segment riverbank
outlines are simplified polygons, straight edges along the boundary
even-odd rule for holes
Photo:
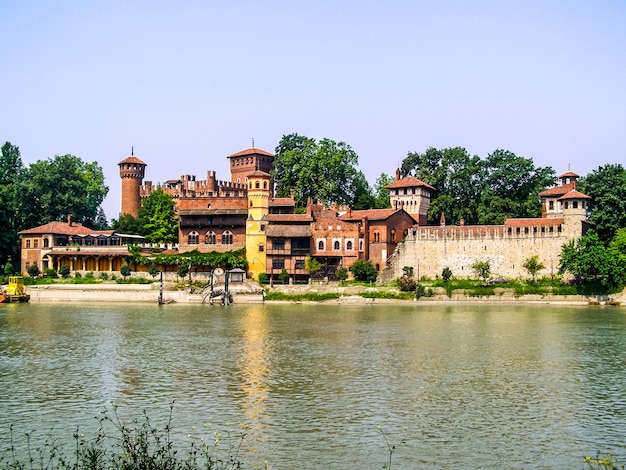
[[[321,301],[326,303],[361,304],[380,304],[404,302],[425,303],[455,303],[464,302],[497,303],[523,303],[626,306],[626,291],[608,296],[558,295],[539,294],[525,295],[516,295],[512,289],[495,289],[493,295],[471,296],[461,290],[453,291],[449,297],[443,290],[435,290],[431,296],[407,300],[384,298],[385,294],[397,292],[396,288],[383,286],[342,286],[337,283],[316,285],[275,285],[269,289],[273,292],[281,292],[287,296],[311,294],[336,294],[337,298]],[[101,283],[99,284],[53,284],[28,286],[28,292],[31,296],[31,302],[130,302],[158,303],[160,294],[160,284],[127,284]],[[209,302],[208,291],[181,289],[166,284],[163,289],[162,296],[163,303],[201,304]],[[233,303],[260,303],[265,301],[263,290],[256,282],[244,282],[230,285],[229,289],[233,297]]]

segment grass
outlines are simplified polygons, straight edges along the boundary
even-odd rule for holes
[[[322,294],[316,293],[311,293],[295,294],[291,295],[280,292],[274,291],[268,291],[265,296],[265,300],[270,301],[291,301],[295,302],[304,301],[316,301],[335,300],[339,298],[339,294],[335,293],[326,293]]]

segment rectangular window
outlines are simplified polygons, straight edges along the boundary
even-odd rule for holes
[[[283,269],[285,265],[285,263],[284,259],[273,259],[272,262],[272,268],[275,269]]]
[[[38,239],[34,239],[33,242],[33,246],[34,248],[38,248],[38,241],[39,241]]]
[[[276,239],[272,240],[272,248],[275,250],[284,250],[285,248],[285,243],[284,239]]]
[[[31,241],[30,239],[26,239],[25,246],[26,248],[30,248],[31,246]]]
[[[554,210],[554,201],[549,201],[549,210]]]
[[[301,259],[296,259],[295,262],[295,268],[299,270],[304,270],[305,268],[305,260]]]
[[[264,252],[264,247],[263,245],[259,245],[258,248],[258,252],[262,252],[260,253]]]

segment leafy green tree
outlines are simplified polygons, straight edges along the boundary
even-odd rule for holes
[[[491,274],[491,265],[489,260],[481,260],[476,262],[471,266],[476,276],[482,278],[484,283]]]
[[[375,282],[377,277],[377,273],[376,269],[373,265],[371,260],[358,260],[351,266],[350,270],[352,271],[354,279],[361,282],[366,282],[371,283]]]
[[[442,278],[444,282],[448,282],[452,278],[452,274],[453,274],[450,268],[446,266],[446,267],[443,268],[442,273]]]
[[[458,147],[443,149],[429,148],[424,154],[409,153],[402,163],[401,170],[402,175],[413,175],[436,188],[428,214],[428,223],[437,225],[442,212],[449,224],[457,224],[462,220],[468,224],[502,224],[505,218],[516,217],[535,217],[541,215],[541,205],[538,193],[554,183],[554,170],[549,167],[535,167],[531,159],[520,157],[509,151],[497,149],[484,160],[477,156],[472,156],[463,148]]]
[[[154,278],[159,272],[159,270],[154,262],[150,263],[148,270],[148,272],[150,275],[150,276]]]
[[[536,275],[541,270],[545,269],[545,265],[539,261],[538,255],[534,255],[525,260],[522,266],[526,269],[531,276],[534,283]]]
[[[25,169],[22,162],[19,148],[6,141],[0,149],[0,265],[5,264],[12,259],[19,260],[19,243],[18,232],[26,227],[22,224],[20,215]]]
[[[394,182],[395,178],[385,173],[381,173],[377,179],[374,188],[374,202],[371,206],[371,208],[376,208],[381,209],[390,207],[390,190],[385,187]]]
[[[101,205],[98,209],[95,221],[94,226],[93,228],[97,230],[106,230],[108,226],[108,222],[106,216],[106,215]]]
[[[126,277],[130,275],[131,271],[130,266],[125,262],[121,265],[120,269],[120,273],[126,280]]]
[[[283,268],[280,273],[279,272],[278,278],[281,282],[286,283],[289,281],[289,274],[285,268]]]
[[[27,268],[27,272],[29,276],[34,278],[35,277],[39,276],[40,272],[40,271],[37,265],[36,264],[32,264]]]
[[[312,276],[319,272],[322,267],[321,263],[318,260],[307,255],[305,259],[305,270],[308,271],[309,275]]]
[[[125,234],[140,235],[144,235],[145,231],[141,219],[135,217],[130,214],[123,214],[117,219],[112,219],[111,227],[116,233]]]
[[[506,218],[533,217],[541,217],[541,202],[539,193],[546,188],[553,185],[555,180],[555,171],[550,167],[535,167],[532,159],[520,157],[509,151],[503,150],[497,150],[492,153],[482,162],[480,176],[483,186],[481,194],[481,199],[478,209],[478,224],[502,224]]]
[[[70,273],[70,269],[68,265],[62,265],[59,269],[58,273],[60,274],[63,279],[67,279],[69,277]]]
[[[161,188],[157,188],[156,190],[152,191],[148,197],[143,199],[141,205],[139,212],[139,219],[143,227],[143,234],[148,242],[163,244],[176,242],[178,239],[178,223],[176,218],[174,201],[170,195],[164,192]]]
[[[178,277],[183,278],[188,274],[190,270],[188,264],[180,264],[178,267],[177,273]]]
[[[348,271],[346,268],[342,267],[340,268],[338,268],[336,273],[336,277],[338,281],[342,282],[348,279]]]
[[[87,226],[94,227],[99,208],[108,192],[108,188],[104,183],[104,175],[102,169],[96,162],[88,163],[84,162],[78,157],[71,155],[56,156],[52,159],[38,161],[30,165],[26,172],[25,179],[25,187],[23,201],[25,226],[34,226],[57,220],[65,220],[67,216],[71,214],[74,220]]]
[[[442,213],[444,214],[448,223],[458,224],[462,218],[467,223],[477,223],[477,209],[482,191],[482,182],[480,178],[481,162],[479,156],[471,156],[466,149],[459,147],[442,149],[428,148],[424,154],[409,152],[401,165],[401,174],[405,176],[412,175],[436,188],[428,213],[427,218],[429,224],[438,225]]]
[[[352,206],[368,204],[366,196],[368,186],[364,176],[357,168],[358,162],[358,156],[350,146],[343,142],[337,142],[325,138],[318,142],[313,139],[295,134],[283,136],[275,150],[274,167],[272,175],[278,197],[288,197],[292,188],[294,190],[296,207],[301,208],[306,207],[308,198],[314,201],[319,200],[328,203],[346,204]]]
[[[9,261],[4,265],[4,269],[3,272],[5,276],[9,276],[13,274],[14,273],[14,269],[13,264]]]
[[[577,282],[579,282],[590,279],[600,279],[605,286],[609,287],[615,285],[618,280],[615,276],[619,269],[615,265],[617,261],[602,242],[597,233],[593,230],[589,230],[580,239],[571,241],[562,246],[559,267],[559,274],[563,274],[568,273],[574,276]]]
[[[626,168],[621,164],[609,164],[599,167],[580,180],[578,186],[579,190],[592,198],[592,206],[590,216],[590,220],[596,224],[596,230],[601,240],[609,242],[618,229],[626,227]]]

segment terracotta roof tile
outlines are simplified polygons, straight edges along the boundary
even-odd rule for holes
[[[385,188],[392,189],[398,188],[419,187],[423,186],[433,190],[436,189],[432,186],[415,177],[411,176],[407,176],[399,180],[397,180],[390,184],[385,186]]]
[[[129,163],[140,164],[146,166],[148,165],[138,158],[134,156],[129,156],[123,160],[117,165],[120,165],[125,163]]]
[[[365,217],[371,220],[382,220],[386,219],[390,217],[397,212],[403,209],[396,209],[390,208],[388,209],[378,209],[358,210],[354,210],[348,213],[343,214],[339,218],[343,220],[359,220]]]
[[[506,227],[542,227],[557,226],[563,224],[564,220],[563,218],[517,218],[515,219],[506,219],[504,225]]]
[[[43,225],[18,232],[23,235],[48,234],[69,235],[76,235],[107,234],[112,233],[109,231],[97,231],[86,227],[76,222],[72,222],[71,225],[66,222],[60,222],[54,221]]]
[[[289,198],[274,198],[269,200],[269,204],[271,207],[278,206],[288,206],[292,207],[295,206],[295,202],[293,199]]]
[[[576,178],[580,176],[574,172],[570,171],[568,171],[558,176],[558,178],[570,177],[574,177]]]
[[[268,214],[267,217],[268,222],[273,223],[279,223],[283,222],[308,224],[312,222],[313,220],[309,215],[305,214]]]
[[[558,197],[566,193],[568,190],[567,188],[560,186],[555,186],[557,187],[550,188],[546,190],[539,193],[540,198],[541,197]]]
[[[560,200],[573,199],[591,199],[591,197],[584,194],[574,189],[572,189],[558,199]]]
[[[254,147],[252,147],[230,155],[229,154],[228,158],[241,156],[258,154],[259,155],[269,156],[273,157],[275,155],[271,153],[261,149]]]

